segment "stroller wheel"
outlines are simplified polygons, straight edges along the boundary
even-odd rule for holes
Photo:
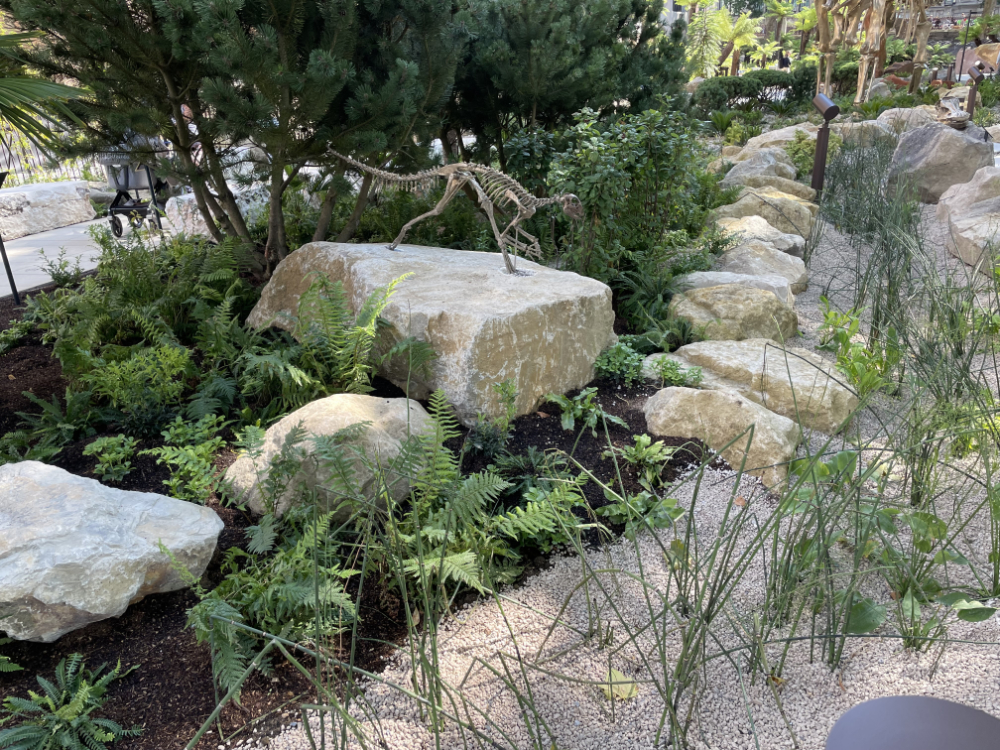
[[[110,219],[111,230],[115,237],[121,238],[123,234],[123,226],[121,221],[118,216],[113,215]]]

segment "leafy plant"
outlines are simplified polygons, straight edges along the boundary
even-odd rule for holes
[[[83,275],[80,257],[76,258],[72,265],[66,257],[66,249],[61,247],[55,260],[48,258],[44,250],[39,250],[42,260],[39,267],[50,277],[57,287],[75,287],[82,281]]]
[[[796,131],[792,143],[787,144],[784,149],[792,160],[798,175],[803,176],[811,173],[815,159],[816,147],[816,139],[810,139],[804,131]],[[827,156],[829,160],[839,149],[843,141],[838,135],[831,133]]]
[[[651,369],[660,378],[660,387],[688,387],[695,388],[699,386],[703,378],[702,368],[698,367],[682,368],[679,362],[666,356],[661,356],[652,361]]]
[[[596,509],[595,513],[606,518],[613,523],[625,526],[624,536],[633,541],[641,529],[662,529],[669,528],[685,513],[682,508],[677,507],[677,500],[673,498],[661,498],[647,490],[635,495],[624,497],[613,494],[606,493],[610,503]]]
[[[55,750],[60,747],[75,750],[103,748],[108,743],[122,738],[139,736],[140,728],[124,729],[117,723],[107,719],[93,718],[93,714],[104,706],[109,685],[115,680],[123,678],[139,667],[133,667],[123,672],[120,663],[112,670],[105,672],[105,664],[92,671],[86,668],[81,654],[74,654],[67,659],[62,659],[56,667],[54,683],[40,676],[36,678],[42,690],[39,694],[29,690],[29,699],[11,696],[4,699],[2,723],[12,720],[19,720],[19,725],[0,731],[0,748],[13,748],[17,750]]]
[[[472,426],[465,442],[475,451],[491,459],[498,455],[505,447],[510,437],[510,427],[516,413],[516,382],[512,379],[508,379],[498,383],[492,384],[492,388],[499,397],[503,411],[500,417],[491,419],[482,414],[478,415],[476,424]]]
[[[53,448],[56,452],[64,446],[81,437],[89,437],[95,433],[94,425],[100,418],[98,413],[92,408],[90,391],[75,392],[67,388],[65,394],[65,409],[56,394],[48,403],[27,390],[23,395],[42,410],[37,414],[17,413],[26,427],[31,428],[31,440],[46,448]]]
[[[22,669],[20,666],[12,662],[9,657],[0,654],[0,673],[7,672],[21,671]],[[0,638],[0,646],[5,645],[11,642],[11,639],[7,638]]]
[[[12,321],[8,328],[0,332],[0,355],[2,355],[19,345],[24,338],[32,331],[34,327],[30,322],[23,320]]]
[[[980,127],[987,128],[997,124],[1000,120],[1000,116],[998,116],[996,112],[984,106],[976,109],[972,119],[974,124]]]
[[[138,440],[124,435],[102,437],[92,442],[85,447],[83,452],[84,456],[95,456],[99,459],[94,471],[101,475],[102,481],[109,481],[120,482],[132,471],[132,464],[131,460],[135,454],[135,450]]]
[[[598,376],[622,383],[629,389],[642,378],[641,372],[644,359],[642,355],[627,344],[619,341],[601,353],[595,364],[595,369]]]
[[[676,451],[676,447],[668,447],[661,441],[652,442],[651,436],[645,434],[634,435],[634,445],[618,448],[614,448],[601,454],[605,458],[619,457],[640,472],[639,482],[648,492],[653,492],[655,487],[662,486],[662,472]]]
[[[725,135],[736,119],[736,113],[722,110],[716,110],[710,113],[709,122],[717,134],[721,136]]]
[[[982,108],[991,108],[1000,103],[1000,80],[995,77],[990,77],[983,81],[978,88],[978,92],[981,98],[981,102]]]
[[[179,499],[203,504],[208,501],[212,493],[218,488],[219,482],[212,460],[225,443],[223,439],[215,434],[223,425],[223,418],[216,415],[208,415],[192,425],[178,417],[162,433],[166,445],[144,451],[142,454],[156,456],[158,464],[170,466],[171,478],[164,481],[170,496]]]
[[[597,387],[584,388],[571,399],[563,395],[549,394],[546,398],[546,402],[556,404],[562,410],[561,421],[562,428],[567,431],[573,430],[578,420],[582,422],[581,432],[587,428],[591,429],[592,435],[597,437],[597,426],[601,420],[627,428],[627,423],[617,417],[606,413],[600,405],[594,401],[597,393]]]

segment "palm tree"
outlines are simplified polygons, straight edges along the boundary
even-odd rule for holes
[[[758,43],[755,47],[751,54],[751,60],[762,68],[767,66],[767,62],[774,58],[775,53],[779,51],[781,45],[776,41],[769,41],[762,44]]]
[[[731,53],[732,59],[730,75],[734,76],[738,74],[741,48],[755,45],[762,19],[754,19],[747,13],[743,13],[734,20],[727,8],[718,11],[720,17],[719,22],[722,39],[725,45],[719,59],[720,67]]]
[[[0,118],[43,150],[54,141],[55,136],[46,123],[52,121],[52,114],[57,113],[76,119],[65,105],[68,100],[79,97],[85,91],[70,86],[24,75],[0,75]],[[39,36],[35,33],[0,34],[0,53],[16,61],[16,51],[26,42]]]
[[[687,30],[686,47],[687,68],[693,78],[698,76],[707,77],[713,72],[718,62],[719,49],[723,44],[721,15],[723,11],[718,11],[709,7],[699,10],[693,14]]]
[[[816,27],[817,21],[817,15],[814,5],[808,5],[794,14],[795,24],[795,29],[801,32],[799,52],[799,57],[802,58],[805,54],[811,32]]]
[[[794,7],[792,2],[783,2],[780,0],[766,0],[767,11],[765,18],[776,20],[776,28],[774,41],[780,43],[784,31],[785,19],[795,15]]]

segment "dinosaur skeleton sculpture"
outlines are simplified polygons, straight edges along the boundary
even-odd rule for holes
[[[449,203],[465,185],[471,186],[489,220],[508,273],[517,273],[509,251],[537,258],[541,255],[538,239],[522,229],[520,223],[532,217],[538,209],[549,205],[560,204],[564,213],[572,220],[582,219],[584,214],[581,202],[575,195],[569,194],[537,199],[514,179],[487,166],[471,163],[454,163],[410,174],[398,174],[375,168],[336,152],[330,152],[354,170],[371,175],[380,188],[394,187],[412,190],[429,187],[439,178],[445,178],[447,182],[444,194],[433,209],[408,221],[388,248],[394,250],[401,244],[410,228],[424,219],[441,214]],[[516,210],[516,215],[502,231],[498,228],[494,214],[494,205],[509,206]]]
[[[831,94],[831,77],[837,50],[843,45],[854,46],[863,19],[865,37],[860,48],[859,72],[855,104],[867,101],[882,44],[895,15],[893,0],[815,0],[820,58],[817,74],[817,93]],[[919,85],[928,57],[927,45],[931,26],[925,11],[935,0],[904,0],[907,13],[906,32],[902,37],[909,41],[916,41],[917,48],[914,58],[914,68],[909,91],[913,94]],[[831,34],[830,21],[833,27]]]

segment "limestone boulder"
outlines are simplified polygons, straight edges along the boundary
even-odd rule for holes
[[[95,219],[96,213],[89,199],[89,187],[87,181],[70,181],[68,182],[40,183],[0,189],[0,234],[5,241]]]
[[[886,82],[882,78],[872,79],[868,95],[869,99],[888,98],[892,96],[892,91]]]
[[[726,179],[722,181],[724,188],[733,185],[740,185],[753,188],[770,188],[805,201],[814,201],[817,193],[809,186],[797,181],[775,175],[742,175],[726,183]],[[729,178],[728,173],[725,177]]]
[[[1000,141],[1000,125],[995,125],[986,128],[987,133],[990,135],[991,140],[995,143]]]
[[[753,276],[781,276],[787,280],[794,295],[805,291],[808,285],[808,274],[804,261],[800,258],[782,252],[768,243],[756,240],[744,243],[727,251],[715,261],[715,270],[732,273]]]
[[[352,495],[352,488],[343,485],[339,475],[321,453],[330,442],[336,444],[353,467],[356,486],[367,499],[377,498],[383,481],[397,501],[403,501],[409,493],[410,479],[420,467],[407,465],[400,455],[406,442],[427,432],[434,422],[418,402],[403,398],[383,398],[352,394],[337,394],[312,402],[289,414],[267,429],[263,444],[257,455],[241,455],[226,471],[225,480],[232,496],[258,514],[273,510],[278,515],[283,514],[302,494],[300,486],[317,491],[321,498],[335,506],[345,495]],[[300,469],[279,498],[268,498],[262,487],[276,458],[281,457],[283,450],[298,452],[301,457]],[[353,508],[338,508],[335,518],[341,522],[350,518]],[[294,429],[303,438],[297,446],[285,445]],[[382,467],[383,475],[378,477],[372,467]]]
[[[732,148],[737,150],[731,153],[730,159],[734,164],[762,155],[768,156],[774,160],[794,169],[794,163],[783,147],[779,146],[773,147],[752,148],[746,147],[727,147],[723,149],[723,155],[726,156],[726,148]]]
[[[409,336],[428,343],[438,355],[426,372],[408,372],[403,361],[393,360],[382,366],[382,374],[418,400],[441,388],[464,424],[473,425],[479,414],[498,417],[505,408],[492,385],[510,379],[516,387],[516,415],[529,413],[549,393],[563,393],[586,385],[594,376],[594,363],[602,350],[614,342],[611,289],[598,281],[520,259],[516,276],[507,274],[499,254],[402,245],[394,252],[382,244],[311,243],[290,254],[278,266],[247,321],[254,327],[273,325],[290,329],[300,296],[312,285],[314,273],[342,283],[347,299],[356,311],[372,293],[405,275],[412,274],[397,287],[381,317],[389,323],[382,348]]]
[[[936,124],[937,120],[933,113],[921,108],[891,108],[881,113],[877,118],[877,122],[881,123],[890,131],[897,134],[901,134],[916,129]]]
[[[944,192],[939,200],[936,211],[937,218],[941,221],[948,221],[952,212],[956,212],[961,216],[968,208],[977,203],[995,198],[1000,197],[1000,168],[992,165],[978,169],[969,182],[953,185]]]
[[[834,434],[847,423],[858,406],[857,397],[831,363],[812,352],[798,347],[780,345],[766,338],[740,341],[706,341],[687,345],[670,354],[652,354],[643,366],[647,377],[651,377],[653,361],[660,357],[672,358],[685,368],[701,367],[703,376],[701,388],[735,392],[801,424],[804,428]]]
[[[761,289],[771,292],[781,301],[792,309],[794,305],[794,297],[787,279],[779,275],[749,275],[726,272],[708,271],[704,272],[695,272],[678,277],[677,281],[683,288],[692,289],[728,285],[733,285]]]
[[[971,91],[970,86],[957,86],[941,92],[941,98],[945,97],[958,99],[961,104],[963,109],[966,107]],[[982,101],[981,95],[977,90],[976,105],[981,105]]]
[[[711,218],[717,221],[723,218],[732,218],[737,219],[750,216],[760,216],[781,232],[807,237],[811,234],[812,229],[818,209],[816,205],[771,187],[763,188],[745,188],[736,202],[713,210]]]
[[[721,157],[735,162],[735,157],[741,153],[743,149],[741,146],[730,145],[728,146],[723,146],[721,150]]]
[[[158,545],[162,543],[193,575],[201,577],[213,554],[224,523],[212,509],[158,494],[115,489],[34,460],[0,466],[0,629],[14,639],[49,642],[91,623],[123,614],[129,605],[149,595],[185,588],[186,584]]]
[[[845,144],[869,147],[881,142],[895,139],[896,133],[888,124],[880,120],[864,120],[866,121],[835,124],[831,124],[831,130],[842,138]]]
[[[808,122],[804,122],[788,127],[767,132],[749,139],[743,150],[756,150],[764,148],[783,148],[794,141],[796,137],[796,131],[801,131],[806,134],[808,139],[815,140],[819,127]]]
[[[913,191],[921,202],[936,203],[947,189],[954,185],[969,182],[980,168],[994,165],[993,144],[989,142],[983,129],[970,124],[965,130],[957,130],[943,124],[934,124],[906,132],[900,138],[890,165],[888,180],[888,186],[904,186]]]
[[[992,276],[994,266],[998,260],[997,253],[1000,228],[1000,196],[963,207],[956,207],[949,215],[949,229],[946,239],[946,246],[950,253],[987,276]]]
[[[720,390],[701,390],[679,387],[669,387],[661,390],[648,399],[644,408],[648,433],[658,437],[698,438],[716,451],[736,470],[742,468],[749,473],[760,477],[767,487],[775,487],[787,478],[789,462],[794,459],[800,436],[799,428],[792,420],[774,413],[738,393]]]
[[[748,216],[739,218],[720,218],[717,223],[720,230],[725,234],[738,234],[741,242],[749,242],[755,240],[766,243],[787,254],[802,258],[805,251],[805,239],[797,234],[784,233],[772,226],[762,216]]]
[[[196,203],[194,193],[186,193],[169,198],[164,208],[166,220],[173,232],[191,237],[210,237],[210,231]],[[254,186],[244,187],[230,186],[239,208],[249,226],[266,216],[269,192],[267,186],[259,184]]]
[[[772,292],[752,287],[725,285],[690,290],[674,296],[669,308],[673,314],[690,322],[699,337],[708,340],[739,340],[762,337],[784,340],[797,334],[797,315]]]
[[[750,176],[774,176],[790,180],[794,180],[796,173],[795,168],[782,161],[778,160],[774,154],[777,149],[768,149],[761,151],[753,152],[746,158],[736,162],[731,170],[726,175],[722,181],[724,187],[742,184],[743,179]]]

